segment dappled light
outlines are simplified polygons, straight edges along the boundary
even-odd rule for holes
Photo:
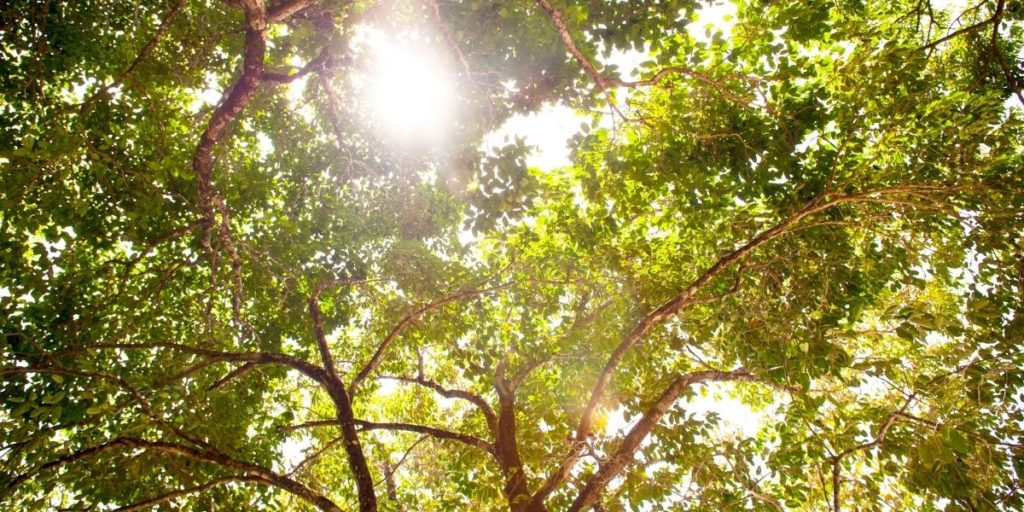
[[[1024,7],[1019,0],[363,0],[91,1],[13,0],[0,4],[0,511],[257,510],[261,511],[760,512],[1006,512],[1024,510],[1024,71]]]

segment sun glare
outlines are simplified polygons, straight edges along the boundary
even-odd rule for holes
[[[431,43],[419,33],[407,33],[396,36],[387,35],[376,29],[368,29],[363,32],[361,44],[367,59],[366,74],[362,81],[363,93],[373,120],[390,139],[403,144],[429,144],[438,142],[448,133],[454,120],[455,100],[454,74],[442,56],[431,48]]]

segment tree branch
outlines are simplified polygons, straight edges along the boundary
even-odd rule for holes
[[[242,365],[229,373],[224,377],[215,382],[208,387],[208,391],[215,391],[223,388],[232,380],[242,377],[258,367],[256,363],[250,362]]]
[[[386,351],[402,331],[416,320],[426,313],[436,310],[450,303],[467,298],[473,297],[508,288],[513,284],[511,282],[491,287],[477,290],[464,290],[412,311],[401,319],[379,344],[376,350],[369,360],[353,379],[349,387],[354,395],[359,384],[378,367],[382,360]]]
[[[377,510],[377,503],[372,476],[360,444],[356,427],[356,421],[351,403],[351,396],[337,372],[323,329],[318,297],[326,288],[339,284],[347,284],[354,281],[341,279],[321,283],[315,287],[309,302],[309,309],[313,324],[317,344],[325,370],[325,379],[324,384],[335,406],[337,419],[340,426],[350,468],[355,476],[360,505],[362,512],[373,512]]]
[[[677,296],[662,305],[643,318],[627,335],[611,354],[596,382],[580,419],[569,450],[560,465],[549,476],[531,499],[530,510],[543,510],[543,502],[552,491],[568,479],[572,468],[578,460],[593,425],[594,416],[615,371],[629,350],[643,339],[651,330],[694,302],[696,293],[705,287],[716,276],[761,246],[787,233],[789,229],[805,218],[838,205],[849,203],[887,202],[888,198],[913,192],[922,193],[949,190],[942,187],[927,185],[910,185],[839,195],[822,194],[796,213],[757,235],[740,247],[723,256],[701,274]]]
[[[197,194],[205,220],[202,246],[213,263],[217,261],[211,245],[212,232],[216,229],[220,240],[231,257],[234,284],[232,298],[234,321],[238,329],[244,325],[241,319],[242,292],[241,259],[231,234],[230,215],[226,204],[212,183],[213,149],[225,135],[229,126],[253,96],[259,84],[263,71],[266,48],[264,33],[267,23],[266,11],[262,0],[238,0],[236,5],[243,9],[245,16],[245,39],[242,75],[230,89],[213,114],[195,149],[192,162],[192,168],[197,177]],[[217,222],[218,212],[222,218]]]
[[[562,13],[551,4],[549,0],[536,0],[538,5],[548,14],[556,28],[563,42],[573,57],[583,69],[594,81],[600,90],[606,97],[610,108],[622,118],[626,119],[625,115],[621,113],[616,105],[609,89],[609,82],[596,68],[577,46],[573,40],[569,30],[564,21]]]
[[[266,481],[256,476],[234,475],[213,480],[200,485],[174,491],[152,498],[115,509],[115,512],[131,512],[148,509],[167,502],[192,494],[200,493],[220,485],[233,482],[253,482],[267,484]]]
[[[374,422],[362,420],[355,420],[355,424],[363,431],[370,430],[387,430],[413,432],[428,435],[439,439],[454,440],[473,447],[482,449],[492,454],[494,449],[492,444],[475,436],[449,431],[444,429],[416,424],[397,422]],[[303,429],[330,426],[340,426],[340,422],[334,418],[324,420],[316,420],[287,427],[284,431],[289,432]]]
[[[271,6],[267,11],[266,19],[268,23],[276,23],[281,22],[309,6],[314,0],[283,0]]]
[[[196,461],[209,463],[243,472],[243,474],[280,488],[311,503],[321,510],[332,512],[340,512],[340,508],[329,499],[296,481],[255,464],[237,460],[212,448],[198,449],[172,443],[157,441],[150,441],[127,437],[120,437],[106,443],[75,452],[46,463],[32,471],[15,477],[5,488],[5,494],[12,492],[30,479],[45,471],[52,471],[73,463],[111,451],[137,449],[169,455],[176,455]]]
[[[433,390],[443,397],[450,399],[461,399],[469,402],[476,406],[485,416],[488,426],[493,431],[496,424],[496,415],[488,402],[478,395],[467,391],[446,388],[436,382],[420,377],[415,378],[400,376],[381,376],[380,379],[394,380],[419,385]]]
[[[642,442],[658,423],[678,397],[689,387],[695,383],[715,381],[754,381],[754,375],[743,369],[725,372],[715,370],[699,371],[679,376],[662,393],[625,437],[616,452],[602,463],[599,469],[589,480],[568,510],[572,512],[576,512],[594,504],[609,482],[628,466]]]
[[[919,50],[925,50],[933,48],[943,43],[953,39],[963,34],[975,31],[995,22],[999,19],[995,15],[984,20],[969,26],[950,33],[934,41],[928,43],[920,47]],[[1000,0],[999,4],[1001,5],[1004,1]]]
[[[131,64],[112,82],[102,87],[83,102],[80,111],[83,115],[88,112],[99,97],[108,91],[122,84],[129,76],[135,72],[142,63],[152,52],[158,45],[160,41],[169,29],[173,21],[179,13],[183,10],[187,3],[187,0],[178,0],[171,8],[165,16],[160,26],[150,40],[145,44]]]
[[[1002,71],[1008,86],[1018,99],[1023,107],[1024,105],[1024,95],[1022,95],[1020,86],[1017,82],[1012,70],[998,44],[999,40],[999,31],[1006,0],[998,0],[995,11],[991,19],[993,24],[993,28],[990,42],[991,50],[995,57]]]
[[[396,422],[375,422],[360,420],[356,420],[356,424],[362,431],[371,430],[387,430],[413,432],[432,436],[438,439],[451,440],[456,441],[480,449],[492,454],[495,448],[488,442],[475,436],[454,432],[439,428],[415,424]]]

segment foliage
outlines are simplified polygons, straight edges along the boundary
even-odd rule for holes
[[[1011,510],[1024,508],[1021,403],[1024,384],[1024,231],[1023,6],[1018,0],[983,0],[942,8],[928,1],[737,1],[724,7],[691,0],[616,2],[581,0],[348,2],[340,0],[167,0],[152,2],[13,0],[0,14],[0,330],[0,501],[5,509],[562,510]],[[459,117],[448,138],[427,148],[389,141],[358,94],[360,26],[396,32],[419,26],[457,71]],[[510,118],[555,102],[592,114],[570,141],[572,165],[553,169],[530,168],[522,139],[488,151],[481,139]],[[636,76],[624,76],[610,61],[618,54],[644,58]],[[702,27],[703,14],[725,10],[729,23]]]

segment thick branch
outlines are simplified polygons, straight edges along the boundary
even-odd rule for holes
[[[309,308],[312,319],[317,344],[326,373],[324,384],[335,405],[336,413],[344,442],[350,468],[355,476],[360,505],[362,512],[373,512],[377,510],[377,502],[372,477],[359,441],[354,413],[352,408],[350,395],[338,374],[323,330],[321,314],[319,306],[319,296],[327,288],[333,285],[350,282],[343,280],[323,282],[315,288],[309,303]]]
[[[237,4],[242,8],[245,14],[245,39],[242,75],[226,95],[213,114],[197,145],[192,162],[192,167],[197,177],[197,193],[205,220],[203,246],[211,260],[216,261],[210,243],[213,230],[218,230],[219,238],[231,257],[234,283],[233,298],[233,310],[236,327],[242,327],[240,308],[242,302],[241,260],[230,231],[230,219],[227,206],[212,183],[213,151],[218,142],[224,137],[230,124],[244,108],[256,91],[263,71],[266,48],[264,33],[267,23],[265,7],[262,0],[239,0]],[[222,216],[219,225],[216,218],[218,213]]]
[[[567,480],[573,467],[579,458],[591,429],[598,406],[603,399],[615,371],[629,350],[642,340],[651,330],[686,307],[694,303],[696,294],[727,268],[740,261],[757,248],[785,234],[792,227],[807,217],[841,204],[850,203],[885,203],[891,201],[891,197],[913,193],[918,194],[948,190],[937,186],[920,185],[871,190],[858,193],[831,196],[823,195],[810,203],[796,213],[757,235],[745,244],[722,257],[701,274],[677,296],[651,312],[636,325],[610,355],[592,390],[591,396],[580,418],[570,449],[562,462],[532,497],[529,510],[543,510],[543,502],[552,491]]]
[[[334,403],[339,424],[344,441],[344,445],[348,459],[349,466],[355,476],[360,508],[361,512],[377,512],[377,501],[372,478],[367,462],[359,441],[354,414],[351,404],[350,396],[346,391],[343,382],[338,378],[329,378],[328,391]]]
[[[594,504],[609,482],[624,470],[633,459],[642,442],[658,423],[678,397],[690,386],[696,383],[714,381],[752,381],[755,376],[743,369],[727,372],[712,370],[695,372],[679,376],[662,393],[625,437],[616,452],[601,464],[600,468],[590,479],[568,509],[573,512],[581,510]]]

